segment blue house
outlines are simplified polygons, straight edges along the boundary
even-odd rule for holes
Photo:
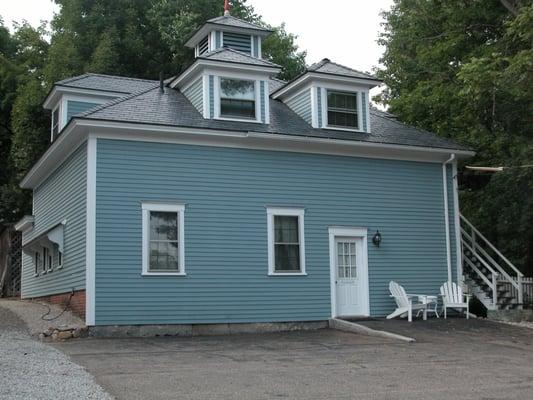
[[[375,77],[324,59],[288,83],[276,78],[281,66],[262,58],[262,41],[271,31],[226,14],[206,22],[185,44],[195,52],[195,61],[182,73],[163,82],[89,73],[57,82],[43,104],[52,114],[50,147],[20,183],[22,188],[33,190],[33,212],[18,223],[24,241],[22,297],[59,301],[69,299],[73,308],[84,315],[88,326],[106,326],[291,323],[323,322],[334,316],[385,316],[396,308],[387,290],[390,279],[401,282],[408,291],[435,294],[446,280],[457,281],[462,274],[456,172],[457,160],[474,154],[456,143],[398,122],[394,116],[370,107],[368,90],[381,84]]]

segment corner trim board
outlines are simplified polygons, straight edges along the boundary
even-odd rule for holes
[[[87,168],[86,219],[86,298],[86,326],[95,326],[95,253],[96,249],[95,245],[96,237],[96,166],[97,144],[97,139],[95,135],[89,134],[87,141]]]

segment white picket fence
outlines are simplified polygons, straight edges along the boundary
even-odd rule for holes
[[[533,277],[523,277],[522,280],[524,304],[533,304]],[[499,286],[503,289],[503,288],[511,293],[513,297],[517,298],[517,291],[516,287],[511,284],[508,280],[501,278],[498,279]],[[514,278],[515,282],[518,278]]]

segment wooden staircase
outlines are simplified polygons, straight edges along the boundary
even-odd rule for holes
[[[472,295],[479,299],[482,304],[489,310],[495,310],[521,308],[524,303],[523,282],[523,274],[491,243],[461,214],[461,242],[464,282]]]

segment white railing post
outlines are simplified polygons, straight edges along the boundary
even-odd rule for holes
[[[522,275],[520,274],[519,273],[517,277],[518,289],[518,308],[520,309],[524,308],[522,307],[523,303],[523,290]]]
[[[493,300],[493,305],[496,306],[497,306],[497,300],[498,302],[497,295],[497,288],[498,290],[497,283],[497,274],[493,273],[492,276],[492,282]]]

